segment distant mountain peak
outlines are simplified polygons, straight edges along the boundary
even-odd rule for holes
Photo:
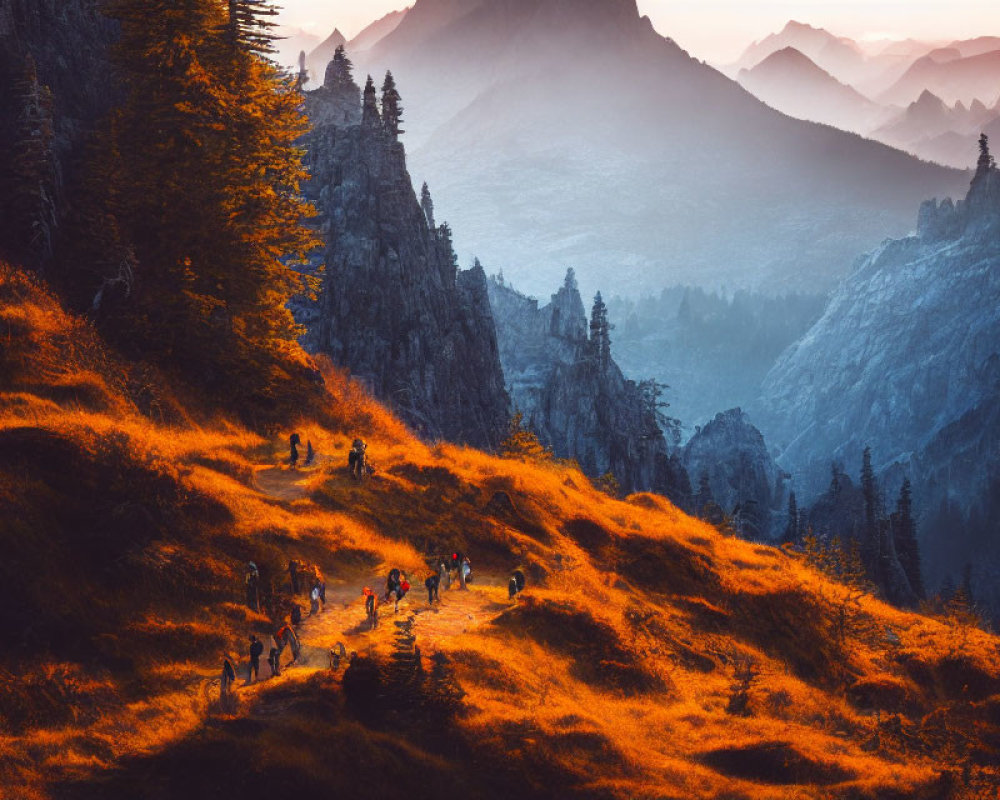
[[[782,32],[788,32],[800,30],[819,31],[828,32],[824,29],[815,27],[807,23],[800,22],[796,20],[789,20],[784,27]]]
[[[928,107],[932,107],[944,109],[946,106],[943,100],[929,90],[925,88],[915,102],[911,103],[910,108]]]

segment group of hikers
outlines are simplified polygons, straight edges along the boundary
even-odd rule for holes
[[[317,565],[304,563],[292,558],[288,563],[287,570],[289,578],[288,586],[292,599],[290,612],[284,617],[271,638],[271,645],[266,660],[271,678],[280,675],[282,667],[282,656],[286,649],[290,649],[292,658],[288,665],[294,664],[300,659],[301,647],[295,628],[302,620],[302,607],[294,600],[305,588],[310,600],[310,615],[319,614],[326,606],[326,586],[323,574]],[[254,561],[247,562],[245,578],[246,606],[257,613],[263,611],[260,592],[261,580],[260,569]],[[260,679],[261,661],[266,645],[255,635],[251,635],[248,648],[247,683],[252,683]],[[221,678],[221,700],[224,704],[228,701],[236,676],[236,670],[228,655],[224,660]]]
[[[290,437],[290,452],[289,463],[292,468],[296,468],[299,460],[299,451],[298,449],[301,445],[301,439],[298,433],[293,433]],[[312,444],[311,440],[307,440],[306,451],[304,466],[310,466],[315,462],[316,454]]]
[[[284,617],[271,638],[267,661],[271,677],[281,675],[282,656],[287,647],[291,649],[292,659],[286,666],[294,665],[300,659],[301,647],[295,628],[302,620],[302,609],[295,599],[305,590],[310,600],[310,616],[322,613],[326,604],[326,584],[319,566],[305,564],[296,559],[290,559],[287,566],[288,586],[292,599],[290,613]],[[424,580],[429,605],[440,602],[440,588],[450,589],[454,579],[464,591],[473,579],[471,560],[459,550],[437,560],[437,567]],[[380,595],[367,585],[362,592],[369,631],[378,626],[379,603],[393,602],[395,614],[411,587],[407,575],[394,566],[388,573],[384,592]],[[246,606],[256,612],[263,611],[261,593],[261,574],[256,562],[250,561],[247,565],[245,577]],[[359,481],[374,471],[367,458],[367,444],[359,438],[354,440],[348,456],[348,466],[352,476]],[[249,635],[247,684],[260,680],[261,661],[266,645],[255,635]],[[228,702],[238,673],[229,656],[224,658],[221,680],[221,699],[224,705]],[[513,599],[525,587],[525,576],[521,570],[515,570],[508,582],[509,598]],[[294,468],[298,465],[301,437],[294,432],[290,437],[290,465]],[[346,656],[344,645],[339,643],[330,653],[330,666],[335,670]],[[317,454],[309,440],[304,465],[312,465]],[[269,596],[272,614],[277,602],[272,592]],[[268,586],[273,589],[273,577]]]
[[[428,604],[432,605],[436,602],[440,602],[440,588],[451,589],[453,571],[461,589],[465,589],[472,578],[471,559],[459,552],[453,552],[450,557],[444,557],[438,560],[437,570],[428,575],[424,582],[428,595]],[[394,602],[394,613],[398,613],[400,602],[410,590],[411,586],[406,575],[394,567],[388,573],[384,592],[381,596],[381,603]],[[365,586],[362,593],[365,603],[367,624],[370,631],[377,627],[380,596],[369,586]],[[520,588],[524,585],[523,574],[518,571],[521,576]]]
[[[353,442],[348,454],[348,469],[353,478],[360,481],[366,476],[374,473],[374,468],[367,456],[367,443],[363,440],[357,437]],[[289,440],[290,447],[289,464],[292,469],[297,468],[300,457],[299,452],[301,445],[301,436],[297,433],[292,433]],[[303,466],[310,466],[315,462],[316,454],[311,441],[307,440],[306,447],[306,454]]]
[[[429,605],[440,602],[440,588],[450,589],[455,580],[465,590],[473,579],[471,560],[459,550],[437,560],[437,569],[429,574],[424,581]],[[326,606],[326,587],[324,577],[318,566],[305,564],[297,559],[290,559],[287,568],[289,580],[288,587],[293,598],[306,590],[310,598],[310,615],[319,614]],[[281,675],[283,652],[289,647],[293,656],[286,666],[294,665],[300,659],[301,645],[294,627],[302,621],[301,608],[293,599],[290,613],[273,635],[267,659],[270,677]],[[387,574],[384,593],[379,593],[365,585],[362,594],[365,606],[368,629],[373,631],[378,625],[378,615],[380,603],[394,602],[394,613],[398,613],[400,602],[405,598],[411,587],[406,574],[394,566]],[[247,671],[247,684],[260,680],[261,660],[266,645],[255,635],[250,635]],[[260,610],[259,590],[260,574],[256,563],[248,562],[246,575],[247,605],[254,610]],[[236,679],[236,670],[228,656],[224,660],[221,684],[221,700],[226,704]],[[508,580],[508,598],[513,599],[524,589],[526,581],[523,571],[517,568]],[[342,642],[330,651],[330,667],[336,670],[347,654]]]

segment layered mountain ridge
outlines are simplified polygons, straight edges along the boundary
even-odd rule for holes
[[[831,287],[847,270],[854,255],[890,235],[903,235],[911,226],[910,198],[954,191],[959,175],[849,134],[784,117],[659,34],[630,1],[600,0],[575,5],[553,0],[522,0],[501,4],[464,0],[419,0],[395,29],[357,60],[374,75],[391,68],[411,108],[406,135],[413,173],[434,187],[436,201],[454,223],[459,253],[478,256],[531,295],[547,292],[545,273],[573,264],[585,293],[613,284],[618,270],[628,269],[632,292],[652,291],[682,281],[704,286]]]

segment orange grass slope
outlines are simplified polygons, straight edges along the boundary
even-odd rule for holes
[[[729,538],[649,494],[614,501],[571,467],[506,459],[447,445],[427,447],[340,374],[326,370],[329,406],[322,418],[292,421],[322,455],[319,468],[294,472],[281,465],[283,446],[181,400],[154,374],[113,358],[86,324],[65,313],[41,287],[10,269],[0,275],[0,622],[11,635],[0,659],[0,793],[15,797],[215,797],[220,790],[252,798],[304,792],[375,797],[459,793],[474,797],[747,798],[982,797],[995,790],[1000,729],[1000,642],[978,629],[895,610],[866,595],[858,599],[790,553]],[[291,556],[318,564],[327,576],[330,608],[301,627],[307,662],[265,685],[239,688],[237,712],[222,715],[211,701],[211,682],[225,653],[242,654],[249,631],[266,636],[291,605],[281,568]],[[407,570],[415,587],[396,618],[388,611],[376,633],[364,631],[359,589],[392,565]],[[476,577],[468,591],[449,590],[432,610],[420,590],[430,562],[457,548],[472,556]],[[271,587],[268,615],[252,612],[242,602],[242,567],[252,558]],[[366,438],[378,472],[359,486],[343,469],[350,440],[358,432]],[[326,670],[325,651],[339,640],[361,655],[345,673]],[[516,602],[507,600],[506,577],[518,566],[528,575],[528,588]]]

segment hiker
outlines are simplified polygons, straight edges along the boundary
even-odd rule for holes
[[[401,581],[401,582],[398,587],[395,594],[395,613],[398,613],[399,602],[403,599],[411,587],[404,574]]]
[[[449,589],[451,584],[451,577],[445,561],[442,560],[439,565],[438,571],[439,577],[439,589],[442,584],[445,589]]]
[[[292,651],[292,660],[289,664],[295,664],[299,658],[300,650],[300,646],[299,641],[292,627],[286,623],[283,627],[278,630],[274,637],[279,649],[278,656],[282,654],[286,646],[290,646]]]
[[[298,448],[301,443],[301,441],[298,433],[293,433],[290,438],[290,457],[289,461],[290,465],[293,469],[296,468],[299,457]]]
[[[472,579],[472,573],[471,562],[468,557],[463,557],[459,571],[459,581],[461,589],[466,589],[468,584]]]
[[[335,647],[330,649],[329,653],[330,665],[330,669],[333,671],[337,671],[342,660],[346,660],[347,656],[346,648],[342,642],[338,642]]]
[[[305,466],[310,466],[314,463],[315,457],[315,451],[312,445],[311,440],[307,440],[307,446],[306,457],[304,463]]]
[[[376,596],[370,587],[366,586],[363,591],[363,596],[365,600],[366,613],[370,631],[377,626],[377,615]]]
[[[523,572],[519,569],[513,572],[508,584],[509,599],[514,599],[515,596],[522,591],[525,585],[525,577]]]
[[[354,440],[348,457],[349,465],[349,469],[353,477],[360,481],[364,477],[367,467],[366,450],[368,445],[361,439],[359,438]]]
[[[298,625],[302,622],[301,610],[301,606],[297,603],[293,603],[290,615],[290,620],[292,625]]]
[[[425,583],[428,593],[428,602],[432,605],[436,599],[439,600],[439,588],[440,578],[437,573],[433,573],[425,579]]]
[[[263,650],[263,645],[254,634],[250,636],[249,658],[250,658],[248,670],[248,683],[252,683],[255,678],[259,678],[259,660]]]
[[[315,615],[319,613],[320,607],[320,594],[319,585],[317,582],[313,587],[310,593],[310,615]]]
[[[232,690],[232,686],[236,679],[236,674],[233,665],[227,656],[224,660],[220,682],[220,703],[225,704],[229,697]]]
[[[319,600],[321,605],[321,610],[325,610],[326,596],[326,589],[325,582],[321,576],[318,581],[319,596]]]
[[[388,574],[386,584],[386,589],[384,597],[385,602],[389,600],[391,596],[397,593],[399,589],[401,580],[401,574],[399,568],[392,568]]]
[[[290,576],[291,592],[294,596],[299,593],[299,576],[298,574],[300,566],[299,562],[295,560],[290,560],[288,566],[288,571]]]
[[[260,610],[259,593],[259,572],[255,562],[248,562],[247,573],[245,577],[246,595],[246,602],[248,607],[255,612]]]
[[[272,647],[269,652],[268,661],[271,671],[272,677],[276,677],[280,675],[280,652],[276,647]]]

